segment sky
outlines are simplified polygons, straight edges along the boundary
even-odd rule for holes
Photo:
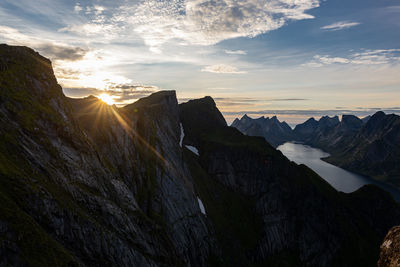
[[[208,95],[213,97],[228,122],[247,113],[250,117],[275,116],[293,125],[312,117],[318,118],[323,115],[355,114],[362,117],[380,110],[390,113],[400,113],[400,0],[173,0],[169,1],[159,0],[129,1],[125,0],[99,0],[85,1],[63,0],[0,0],[0,42],[12,45],[23,45],[31,47],[52,60],[56,76],[66,95],[72,97],[83,97],[89,95],[110,95],[107,100],[121,106],[160,90],[176,90],[179,102]]]

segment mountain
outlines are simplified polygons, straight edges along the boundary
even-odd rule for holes
[[[93,97],[78,100],[65,97],[53,74],[50,62],[29,48],[0,45],[0,168],[0,222],[1,226],[0,265],[7,266],[204,266],[210,256],[219,252],[213,237],[213,230],[199,208],[196,195],[187,164],[182,159],[182,151],[178,144],[180,135],[179,112],[175,92],[162,92],[121,109],[108,106]]]
[[[252,119],[245,114],[240,120],[236,118],[233,122],[231,126],[236,128],[243,133],[252,136],[261,136],[265,138],[272,146],[276,147],[284,143],[284,142],[292,140],[292,130],[289,125],[285,122],[280,122],[276,116],[269,118],[261,117],[257,119]]]
[[[341,122],[337,116],[331,117],[325,116],[321,117],[318,121],[312,118],[308,120],[302,124],[297,125],[293,131],[294,140],[308,144],[315,147],[321,148],[329,152],[331,152],[333,148],[345,142],[350,138],[360,129],[362,125],[362,121],[357,117],[353,115],[343,115]]]
[[[0,158],[0,266],[266,266],[374,266],[378,260],[380,243],[390,228],[400,224],[400,206],[385,192],[374,186],[365,186],[350,195],[338,192],[306,166],[291,162],[261,137],[246,136],[233,127],[228,127],[212,98],[207,97],[178,105],[175,91],[161,91],[121,108],[109,106],[92,96],[80,100],[65,97],[53,73],[51,62],[29,48],[0,45]]]
[[[396,186],[400,186],[400,122],[400,116],[393,114],[386,114],[380,111],[376,113],[361,127],[359,131],[355,134],[342,146],[337,146],[331,156],[326,160],[341,167],[361,173],[372,177],[376,179],[390,183]]]
[[[233,127],[228,127],[221,123],[212,128],[206,123],[194,123],[196,136],[190,136],[189,140],[197,139],[196,147],[199,152],[198,156],[186,149],[185,153],[200,197],[203,201],[208,216],[215,228],[217,239],[222,251],[222,258],[227,266],[251,266],[256,263],[262,266],[325,266],[329,265],[352,266],[356,265],[375,266],[377,259],[378,247],[389,226],[397,220],[389,215],[389,209],[398,217],[398,205],[384,192],[374,186],[366,186],[351,194],[339,193],[312,171],[303,165],[299,166],[291,162],[260,137],[246,136]],[[191,116],[199,107],[200,101],[194,100],[181,106],[181,119],[186,133],[187,126],[184,121],[200,121],[201,112]],[[382,216],[392,221],[381,220]],[[220,117],[217,113],[210,117]],[[182,143],[186,143],[186,134]],[[208,131],[199,131],[206,128]]]
[[[352,171],[369,176],[378,180],[386,182],[396,186],[400,186],[400,168],[399,164],[400,160],[400,116],[392,114],[388,115],[380,111],[371,116],[366,117],[362,120],[355,116],[351,115],[343,115],[341,121],[336,118],[322,117],[318,122],[312,118],[302,124],[297,125],[293,131],[294,139],[309,145],[320,148],[330,153],[330,157],[323,159],[333,164]]]

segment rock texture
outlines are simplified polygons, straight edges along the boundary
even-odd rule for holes
[[[380,257],[378,263],[378,267],[399,267],[400,265],[400,226],[396,226],[391,229],[386,236],[381,246]]]
[[[211,254],[219,254],[212,236],[212,228],[199,208],[188,168],[182,158],[182,151],[179,145],[179,111],[175,92],[161,92],[122,109],[108,106],[93,97],[78,100],[66,98],[56,80],[49,61],[28,48],[2,45],[0,49],[1,66],[0,83],[0,194],[2,204],[0,208],[1,236],[0,257],[3,263],[15,266],[24,265],[58,266],[62,265],[117,266],[204,266]]]
[[[236,128],[243,133],[250,136],[261,136],[265,138],[272,146],[277,147],[285,142],[293,139],[292,130],[289,125],[285,122],[280,122],[276,116],[269,118],[261,117],[257,119],[253,119],[245,115],[240,119],[235,119],[231,126]]]

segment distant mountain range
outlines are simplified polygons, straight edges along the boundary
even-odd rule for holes
[[[400,187],[400,116],[393,114],[386,114],[380,111],[371,116],[361,119],[353,115],[343,115],[340,121],[338,116],[331,117],[325,116],[320,118],[317,122],[313,117],[303,123],[298,125],[293,130],[284,122],[280,122],[275,116],[271,119],[262,117],[257,119],[251,119],[246,115],[236,120],[231,124],[243,133],[253,136],[262,136],[275,147],[287,141],[295,141],[310,145],[314,147],[320,148],[330,153],[332,155],[324,160],[336,165],[355,172],[369,176],[378,180],[387,182]]]
[[[400,207],[388,193],[371,184],[348,195],[337,191],[308,167],[293,163],[262,138],[244,135],[234,127],[229,127],[210,96],[178,105],[175,91],[161,91],[121,108],[109,106],[92,96],[81,99],[72,99],[65,96],[53,73],[51,62],[29,48],[0,45],[0,266],[135,266],[142,267],[287,266],[376,266],[381,242],[391,227],[400,224]],[[374,131],[366,131],[366,135],[378,136]],[[273,125],[277,124],[276,118],[269,121]],[[283,124],[282,131],[288,128]]]
[[[285,122],[280,122],[276,116],[269,118],[262,117],[255,119],[250,118],[246,114],[240,119],[235,119],[231,125],[239,130],[243,133],[252,136],[260,136],[265,137],[268,142],[273,146],[276,147],[285,142],[293,139],[292,130],[289,125]]]

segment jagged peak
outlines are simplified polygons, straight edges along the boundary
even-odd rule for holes
[[[279,122],[279,121],[276,115],[274,115],[271,119],[271,120]]]
[[[244,114],[241,119],[242,120],[251,119],[247,114]]]

